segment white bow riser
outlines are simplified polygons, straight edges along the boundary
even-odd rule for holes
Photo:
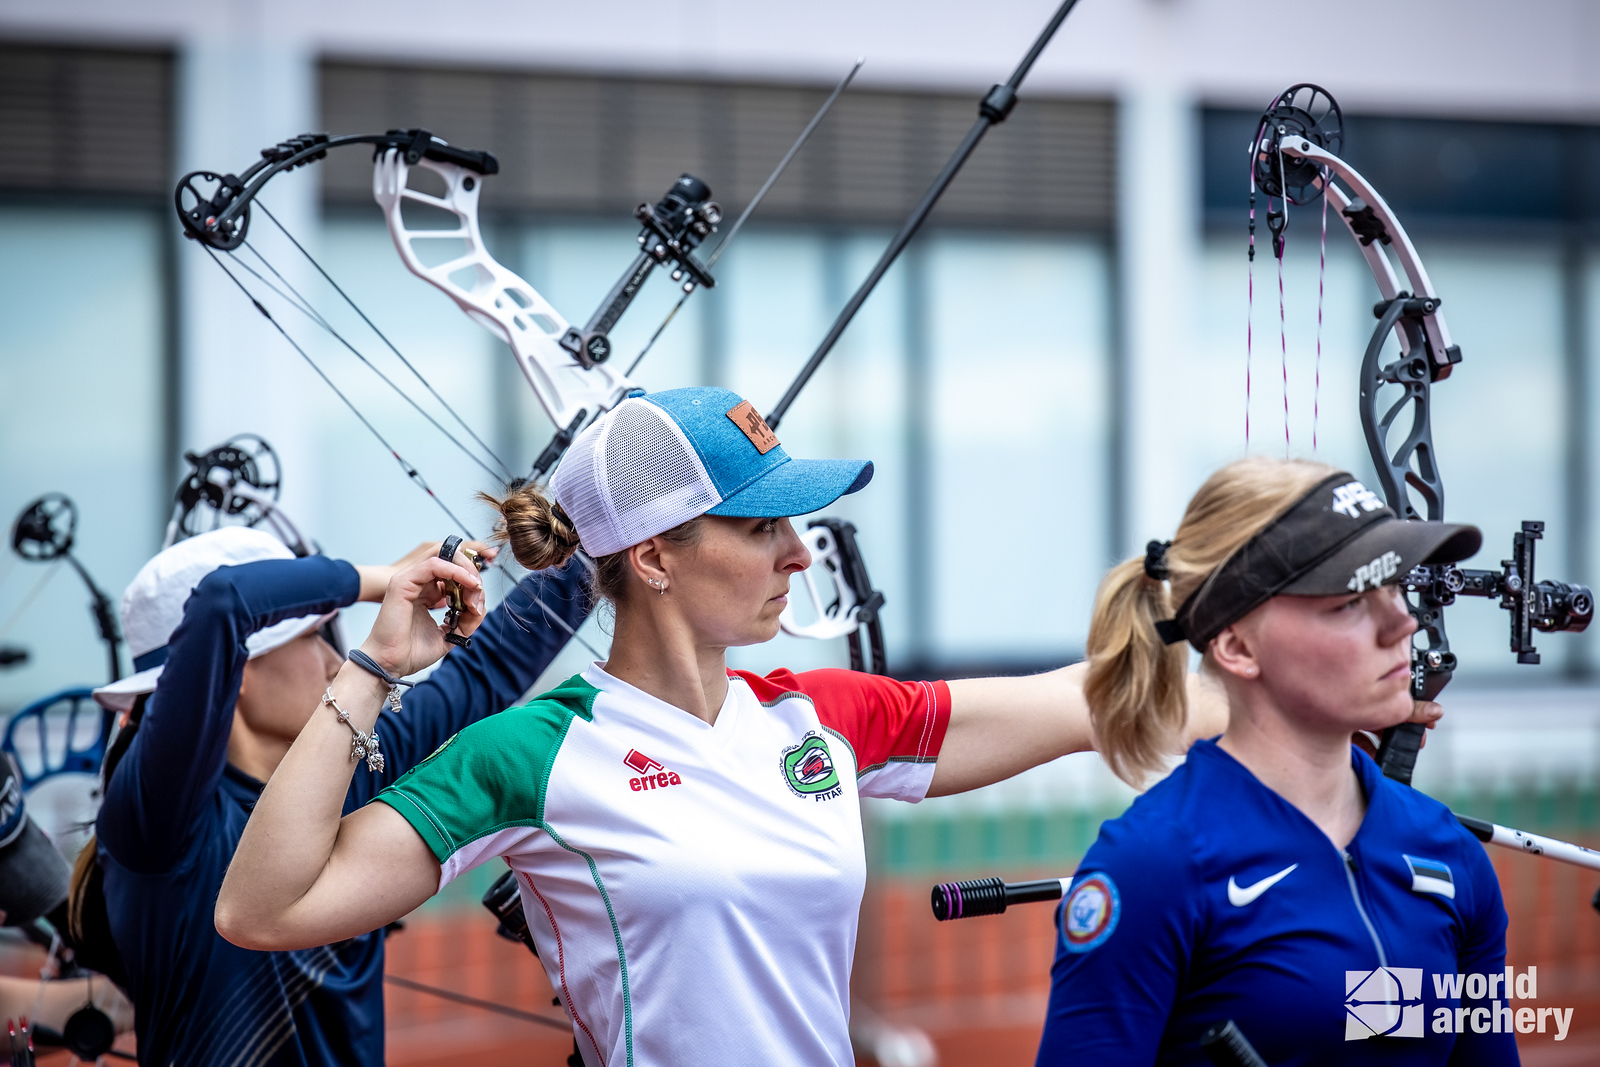
[[[799,575],[812,607],[815,621],[803,624],[797,620],[792,599],[794,591],[791,585],[791,601],[780,614],[780,625],[784,632],[797,637],[824,640],[846,636],[856,631],[859,625],[857,600],[844,576],[838,541],[832,531],[823,525],[806,529],[799,537],[813,557],[812,566]],[[834,597],[825,602],[814,576],[820,567],[832,585]]]
[[[529,283],[493,259],[485,249],[478,221],[478,202],[483,176],[459,165],[422,158],[417,165],[438,174],[448,189],[442,198],[408,187],[409,169],[400,150],[383,152],[374,163],[374,197],[384,212],[389,231],[404,265],[414,274],[446,293],[465,313],[507,343],[549,418],[559,428],[570,426],[581,410],[591,417],[610,408],[637,387],[623,373],[602,363],[586,368],[558,341],[568,332],[569,324]],[[452,213],[459,223],[455,229],[410,229],[403,220],[402,205],[408,200]],[[426,266],[418,253],[430,241],[463,242],[466,252],[435,266]]]

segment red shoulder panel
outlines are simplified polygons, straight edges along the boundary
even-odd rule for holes
[[[860,775],[893,761],[933,762],[938,756],[948,725],[950,709],[949,687],[943,682],[907,682],[866,673],[837,669],[823,669],[796,674],[788,670],[775,671],[764,677],[743,671],[729,671],[746,681],[761,703],[771,704],[787,693],[801,693],[810,698],[823,725],[845,737],[854,749]]]

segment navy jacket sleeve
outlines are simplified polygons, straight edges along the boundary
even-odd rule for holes
[[[1037,1060],[1038,1067],[1084,1063],[1153,1064],[1198,937],[1198,877],[1191,847],[1170,829],[1125,818],[1105,824],[1095,845],[1090,849],[1056,915],[1057,950],[1044,1030]]]
[[[443,742],[469,724],[516,704],[571,638],[568,631],[550,617],[552,613],[575,631],[587,614],[590,601],[583,587],[584,567],[575,559],[562,568],[530,574],[492,611],[472,637],[470,648],[453,648],[427,680],[403,692],[401,711],[381,715],[377,727],[386,767],[378,774],[357,771],[346,805],[346,813],[362,805],[438,748]]]
[[[360,581],[353,565],[315,555],[304,559],[261,561],[214,570],[198,584],[185,605],[184,617],[170,639],[164,669],[134,740],[108,785],[97,823],[98,841],[123,867],[143,875],[170,870],[183,856],[198,809],[214,795],[227,760],[227,746],[244,665],[249,658],[245,639],[258,630],[289,618],[325,614],[356,600]]]

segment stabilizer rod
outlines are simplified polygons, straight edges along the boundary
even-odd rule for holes
[[[996,877],[935,885],[931,893],[932,912],[939,921],[1003,913],[1010,905],[1060,899],[1071,884],[1071,877],[1012,883]],[[1506,827],[1473,817],[1456,814],[1457,820],[1483,842],[1593,870],[1600,870],[1600,851],[1574,844]]]
[[[775,430],[794,401],[842,335],[873,290],[916,233],[990,127],[1004,121],[1017,102],[1017,91],[1037,59],[1078,0],[1064,0],[1007,82],[993,87],[979,104],[979,117],[881,256],[867,277],[853,295],[824,338],[778,403],[765,417],[769,427]]]

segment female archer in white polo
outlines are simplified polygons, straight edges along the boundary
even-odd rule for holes
[[[354,662],[343,668],[258,803],[222,889],[215,920],[225,938],[258,950],[327,943],[381,926],[413,910],[453,877],[500,856],[517,871],[526,914],[587,1063],[594,1064],[854,1064],[847,1029],[849,976],[865,872],[859,797],[908,799],[971,790],[1091,744],[1078,667],[1028,677],[915,683],[840,670],[755,675],[726,669],[725,650],[772,639],[792,580],[810,561],[787,517],[812,512],[868,484],[871,463],[791,459],[749,404],[726,390],[691,387],[627,400],[580,435],[553,477],[554,504],[529,485],[498,501],[503,535],[524,567],[547,568],[583,548],[595,562],[593,589],[616,606],[611,656],[526,705],[467,728],[363,809],[339,818],[352,771],[352,735],[371,730],[389,683]],[[436,661],[449,647],[426,611],[441,604],[449,581],[466,590],[461,631],[475,627],[483,604],[478,575],[453,563],[430,558],[395,576],[364,652],[388,675],[405,675]],[[1191,735],[1220,732],[1219,704],[1200,701]]]

